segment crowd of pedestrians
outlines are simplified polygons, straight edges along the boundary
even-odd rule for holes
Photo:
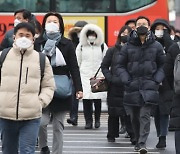
[[[52,123],[53,131],[52,154],[63,154],[63,134],[65,118],[68,112],[70,116],[67,120],[67,124],[78,125],[78,111],[79,99],[82,99],[85,122],[84,129],[98,129],[101,125],[101,108],[102,100],[107,100],[108,112],[108,119],[107,142],[116,142],[116,138],[121,134],[126,134],[130,139],[135,151],[145,154],[147,153],[146,143],[150,130],[151,117],[153,117],[158,139],[157,140],[156,148],[161,149],[166,149],[166,138],[169,130],[175,130],[175,142],[176,154],[180,154],[180,95],[174,92],[174,78],[173,74],[175,57],[180,53],[180,33],[164,19],[156,19],[152,24],[148,17],[142,16],[126,21],[124,25],[120,28],[115,45],[108,48],[104,40],[103,30],[95,24],[79,21],[69,30],[68,39],[64,35],[64,24],[62,16],[57,12],[49,12],[44,15],[42,25],[31,12],[25,9],[21,9],[14,12],[14,28],[8,31],[5,35],[0,45],[0,128],[3,154],[17,154],[19,150],[21,154],[34,154],[37,141],[41,154],[50,154],[50,150],[48,146],[47,127],[50,122]],[[55,76],[65,76],[72,81],[72,90],[71,94],[65,97],[56,96],[54,92],[58,89],[57,81],[55,80]],[[90,81],[95,75],[99,78],[105,78],[108,84],[108,88],[107,92],[92,93],[91,88]]]

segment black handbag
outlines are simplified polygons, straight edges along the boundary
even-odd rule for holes
[[[104,92],[108,90],[108,84],[105,78],[104,77],[98,78],[97,79],[97,75],[100,69],[100,66],[99,68],[94,76],[94,78],[93,76],[90,80],[91,90],[93,93],[100,92]]]

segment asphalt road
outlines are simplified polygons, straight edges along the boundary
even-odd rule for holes
[[[125,138],[123,133],[119,138],[117,138],[115,143],[108,143],[106,138],[107,130],[107,118],[108,116],[106,112],[102,113],[101,120],[101,127],[98,129],[93,128],[92,130],[85,130],[84,127],[85,123],[84,118],[82,113],[79,113],[79,115],[78,126],[74,126],[70,125],[65,121],[64,139],[64,143],[63,154],[134,154],[139,152],[134,152],[134,148],[130,143],[129,139]],[[151,125],[151,129],[149,137],[147,143],[148,153],[151,154],[175,154],[174,141],[174,134],[173,132],[169,132],[167,139],[167,148],[164,150],[159,150],[154,147],[157,143],[158,138],[156,136],[156,132],[153,119],[152,120]],[[48,138],[50,150],[52,147],[52,125],[48,125]],[[39,154],[39,150],[37,147],[36,152],[36,154]],[[67,114],[66,120],[69,116]],[[0,153],[2,153],[1,150]]]

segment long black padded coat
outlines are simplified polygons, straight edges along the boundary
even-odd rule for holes
[[[114,62],[115,58],[121,50],[121,45],[117,43],[114,47],[108,49],[105,56],[104,57],[101,66],[102,72],[108,82],[109,86],[107,96],[107,101],[109,114],[116,110],[118,111],[120,115],[125,115],[125,112],[123,104],[123,98],[124,88],[123,84],[118,76],[116,75],[117,67]],[[109,110],[113,109],[112,110],[112,111]]]
[[[174,43],[169,49],[167,54],[166,57],[164,68],[166,77],[168,82],[169,82],[169,86],[170,84],[173,91],[174,85],[173,87],[174,79],[173,73],[174,67],[174,62],[177,55],[180,54],[180,49],[177,43]],[[171,128],[173,128],[175,130],[180,130],[180,95],[176,94],[174,94],[173,102],[172,104],[170,120],[170,124],[169,124]]]
[[[124,102],[125,105],[137,106],[141,106],[145,104],[143,103],[157,105],[159,98],[159,94],[158,90],[159,88],[159,84],[163,81],[165,74],[164,76],[163,64],[164,66],[165,55],[162,46],[156,41],[155,40],[154,35],[150,32],[149,31],[145,42],[142,44],[135,30],[130,35],[130,39],[129,39],[128,43],[123,46],[116,59],[116,63],[118,67],[117,74],[125,85]]]
[[[79,69],[76,56],[74,47],[72,41],[64,37],[63,36],[57,46],[60,50],[62,53],[67,65],[65,66],[53,67],[53,74],[56,75],[64,75],[71,76],[75,87],[75,91],[78,92],[78,91],[82,91],[82,87],[80,75]],[[72,97],[69,97],[65,99],[61,99],[59,98],[53,97],[53,99],[49,106],[51,111],[53,112],[66,111],[70,111],[72,104]],[[41,52],[45,44],[46,41],[42,36],[35,41],[35,50]]]

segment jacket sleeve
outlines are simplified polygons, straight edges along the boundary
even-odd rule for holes
[[[75,87],[76,92],[81,91],[82,91],[82,85],[81,80],[80,73],[79,69],[76,55],[74,47],[71,41],[68,45],[69,45],[69,50],[68,48],[69,52],[69,55],[68,64],[70,71],[73,81],[73,83]]]
[[[82,56],[82,48],[81,44],[77,44],[79,45],[76,47],[76,55],[79,68],[81,66]]]
[[[52,68],[47,57],[46,56],[46,61],[45,65],[44,76],[41,82],[41,87],[39,97],[41,103],[43,108],[45,108],[51,101],[53,97],[55,88],[55,82],[54,80]]]
[[[112,63],[113,52],[113,48],[109,48],[106,53],[106,55],[105,55],[101,64],[101,69],[103,74],[109,83],[110,82],[112,81],[112,75],[110,69],[110,67]]]
[[[117,74],[115,75],[119,76],[122,82],[122,83],[126,85],[130,83],[131,79],[130,75],[127,69],[128,61],[128,57],[127,44],[126,44],[121,48],[121,52],[119,52],[115,58],[115,65],[117,65]]]
[[[165,76],[164,69],[163,70],[165,59],[165,54],[162,46],[159,44],[158,48],[160,49],[157,51],[156,63],[157,65],[157,70],[154,75],[154,81],[158,83],[161,83],[163,80]]]

